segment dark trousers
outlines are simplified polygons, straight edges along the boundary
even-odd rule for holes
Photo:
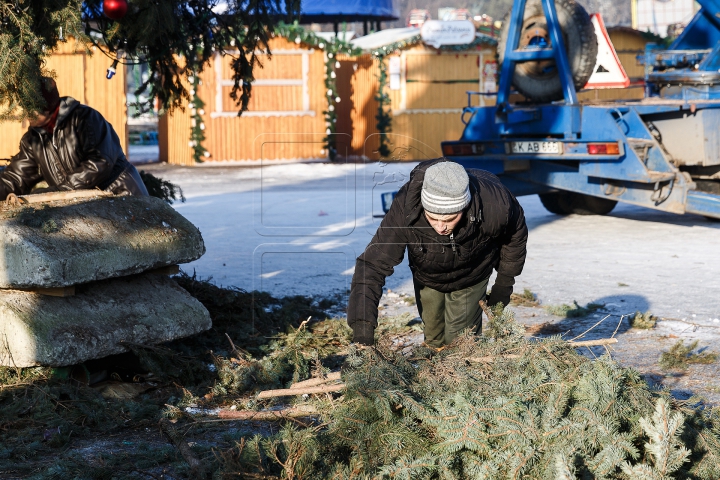
[[[479,336],[482,326],[482,310],[479,304],[480,299],[485,301],[489,277],[474,286],[448,293],[441,292],[420,284],[414,279],[416,301],[419,313],[424,325],[425,342],[429,345],[436,348],[450,343],[464,330],[470,328]]]

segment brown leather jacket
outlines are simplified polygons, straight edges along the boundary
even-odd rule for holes
[[[28,194],[39,181],[45,180],[50,187],[45,191],[57,191],[99,188],[116,194],[149,195],[136,169],[126,159],[118,137],[113,128],[97,111],[80,103],[71,97],[62,97],[55,128],[52,134],[38,128],[29,128],[22,138],[20,144],[20,152],[12,158],[10,163],[0,175],[0,200],[4,200],[11,192],[17,195]]]

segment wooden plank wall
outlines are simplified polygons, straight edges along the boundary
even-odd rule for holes
[[[378,80],[379,70],[377,61],[373,60],[368,53],[355,58],[339,57],[341,66],[337,71],[337,79],[338,93],[341,99],[337,112],[337,121],[336,128],[338,133],[349,135],[350,139],[350,145],[342,153],[348,156],[365,156],[369,158],[376,158],[379,141],[376,119],[378,104],[375,98],[378,91]]]
[[[471,51],[457,52],[438,51],[424,46],[416,46],[401,53],[401,84],[399,90],[389,90],[393,114],[394,157],[399,160],[424,160],[442,156],[440,144],[444,140],[460,138],[464,127],[461,118],[462,108],[467,106],[467,91],[479,91],[483,89],[484,78],[482,72],[487,61],[495,62],[495,48],[486,46]],[[495,100],[475,96],[472,104],[491,105]]]
[[[319,50],[307,51],[307,63],[303,68],[302,47],[281,38],[275,38],[269,43],[274,56],[262,59],[263,67],[256,70],[255,74],[257,83],[253,87],[253,93],[248,112],[241,117],[236,116],[238,108],[229,95],[232,87],[218,84],[218,72],[220,81],[231,79],[230,56],[218,57],[200,76],[202,84],[198,92],[205,104],[203,119],[206,136],[204,146],[211,154],[210,161],[295,159],[319,158],[324,156],[322,139],[325,134],[325,122],[323,112],[327,107],[324,84],[324,53]],[[193,165],[192,150],[189,146],[191,119],[187,107],[185,111],[177,110],[162,120],[160,139],[160,159],[172,164]],[[296,83],[302,79],[306,68],[307,80],[304,85],[276,85],[277,81],[289,80]],[[306,113],[288,115],[288,111]]]
[[[89,52],[95,54],[90,55],[83,46],[71,39],[59,45],[55,53],[47,58],[47,69],[55,72],[57,85],[61,96],[71,96],[79,101],[96,109],[112,124],[123,143],[123,147],[127,153],[128,142],[125,73],[125,67],[119,64],[115,77],[109,81],[105,78],[106,70],[112,61],[100,52]],[[19,141],[27,129],[21,122],[0,122],[0,158],[8,158],[18,152]]]
[[[416,46],[401,53],[401,88],[395,91],[386,86],[389,95],[392,120],[392,129],[388,136],[393,160],[421,160],[441,156],[440,142],[447,139],[460,137],[464,126],[460,119],[461,110],[467,103],[466,90],[480,90],[481,71],[486,61],[494,61],[495,49],[486,47],[478,51],[459,52],[441,52],[421,46]],[[377,152],[379,138],[376,126],[379,62],[368,54],[355,58],[341,58],[338,74],[339,96],[350,99],[339,108],[337,128],[339,133],[345,133],[351,137],[351,146],[348,153],[353,156],[361,156],[374,160],[380,159]],[[388,56],[384,61],[389,62],[392,56]]]

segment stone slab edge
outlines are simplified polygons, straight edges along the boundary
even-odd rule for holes
[[[152,345],[196,334],[211,328],[210,315],[202,304],[170,278],[148,274],[99,282],[81,287],[75,296],[62,298],[15,291],[0,292],[0,365],[17,367],[46,366],[65,366],[128,351],[123,342],[146,345]]]

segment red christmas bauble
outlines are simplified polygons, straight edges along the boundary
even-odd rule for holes
[[[115,20],[119,20],[123,18],[127,13],[128,5],[127,0],[103,0],[103,11],[104,15],[111,19]]]

